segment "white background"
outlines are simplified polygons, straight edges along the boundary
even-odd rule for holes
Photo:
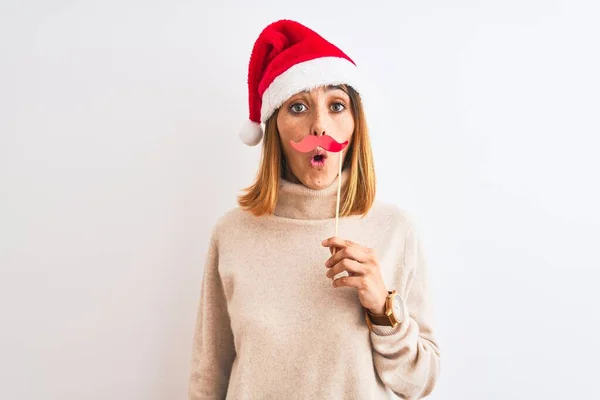
[[[231,2],[218,6],[202,1],[2,1],[0,5],[0,396],[4,399],[180,399],[186,396],[192,334],[209,231],[219,216],[235,204],[236,193],[253,181],[261,150],[242,145],[236,134],[248,117],[246,75],[251,46],[262,28],[278,18],[293,18],[311,27],[352,56],[374,85],[367,111],[375,154],[379,198],[397,203],[415,214],[426,244],[435,299],[437,336],[442,353],[442,372],[432,399],[598,399],[600,272],[599,110],[600,106],[599,7],[591,1],[439,1],[379,2],[367,7],[364,1],[310,2]]]

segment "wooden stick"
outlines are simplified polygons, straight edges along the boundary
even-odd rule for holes
[[[336,210],[335,225],[334,232],[334,236],[338,236],[338,231],[339,211],[340,203],[341,183],[342,177],[341,173],[342,169],[343,149],[339,153],[339,160],[338,183],[337,197]],[[337,249],[333,249],[333,254],[335,254]]]
[[[342,167],[343,149],[339,153],[339,161],[338,182],[337,201],[336,210],[336,214],[335,225],[334,236],[337,236],[338,231],[339,211],[340,204],[341,182],[342,177],[341,173]]]

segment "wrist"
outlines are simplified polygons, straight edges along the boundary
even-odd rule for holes
[[[371,314],[376,315],[384,315],[385,313],[385,306],[376,310],[370,309],[368,309]]]
[[[378,315],[384,315],[386,311],[386,303],[387,297],[389,293],[390,292],[386,291],[381,300],[380,305],[379,305],[373,309],[372,307],[368,309],[371,314]]]

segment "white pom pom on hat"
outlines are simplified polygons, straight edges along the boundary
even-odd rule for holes
[[[243,143],[249,146],[254,146],[258,145],[261,141],[263,136],[263,130],[261,124],[250,120],[248,120],[241,129],[239,133],[240,138]]]
[[[248,78],[249,118],[239,132],[240,141],[249,146],[255,146],[260,143],[264,135],[262,126],[279,106],[294,94],[321,86],[347,84],[360,92],[359,75],[356,65],[353,60],[337,47],[309,28],[295,21],[284,19],[272,23],[264,28],[254,44],[249,63]]]

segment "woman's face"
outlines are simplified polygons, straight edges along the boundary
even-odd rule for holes
[[[333,86],[327,86],[295,94],[284,103],[279,110],[277,118],[277,124],[287,168],[284,175],[286,179],[297,183],[301,183],[312,189],[321,189],[331,185],[337,176],[339,169],[339,159],[340,153],[325,152],[325,158],[320,162],[315,162],[312,152],[302,153],[291,146],[290,141],[299,142],[308,135],[321,136],[325,134],[330,136],[338,142],[349,141],[342,154],[345,159],[346,150],[350,148],[354,127],[354,120],[349,96],[340,88]],[[320,146],[317,150],[323,150]]]

